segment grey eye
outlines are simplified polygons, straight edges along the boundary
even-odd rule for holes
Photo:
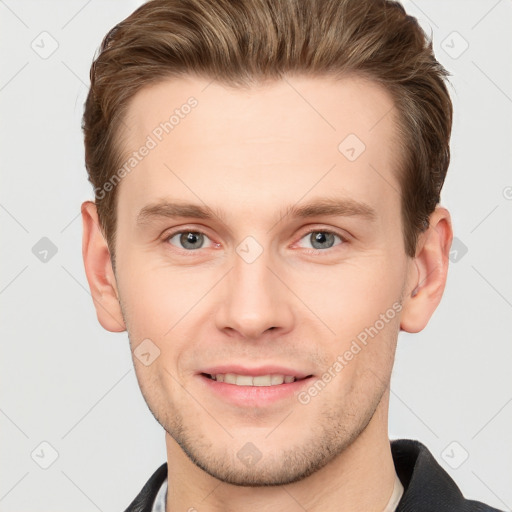
[[[199,249],[203,247],[206,238],[204,234],[199,232],[191,231],[185,231],[179,232],[169,237],[169,242],[179,248],[190,250]],[[173,243],[173,239],[179,238],[177,243]]]
[[[334,233],[328,231],[322,230],[317,230],[306,234],[302,239],[307,241],[310,244],[305,247],[317,250],[328,249],[332,248],[335,244],[336,238],[341,242],[342,240],[340,236]]]

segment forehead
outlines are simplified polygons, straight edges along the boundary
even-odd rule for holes
[[[205,203],[219,211],[232,209],[235,215],[243,213],[238,207],[249,204],[255,212],[296,203],[304,197],[343,196],[373,204],[376,210],[397,209],[399,193],[396,171],[400,156],[392,97],[380,86],[354,76],[336,80],[329,77],[292,77],[247,89],[230,88],[204,79],[189,76],[164,80],[144,88],[133,97],[127,112],[122,147],[125,151],[124,163],[133,158],[137,160],[120,183],[119,214],[126,204],[133,216],[151,201],[167,198],[178,199],[188,202]],[[143,145],[149,148],[141,158],[140,153]]]

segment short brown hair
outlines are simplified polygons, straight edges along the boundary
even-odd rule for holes
[[[292,73],[309,76],[358,74],[383,85],[392,96],[398,115],[402,157],[397,176],[401,189],[401,213],[405,252],[411,257],[415,256],[418,235],[428,227],[430,215],[439,201],[450,158],[449,144],[452,120],[452,106],[445,82],[448,73],[435,58],[430,41],[414,17],[409,16],[398,2],[383,0],[150,0],[110,30],[104,39],[90,70],[91,85],[85,105],[82,127],[85,139],[85,159],[90,183],[99,191],[121,165],[122,151],[119,136],[129,101],[143,86],[174,76],[192,74],[235,87],[248,87]],[[108,193],[96,198],[99,218],[113,261],[116,235],[116,186]]]

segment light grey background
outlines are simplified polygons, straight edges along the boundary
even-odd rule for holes
[[[0,222],[2,227],[0,290],[1,365],[0,446],[0,511],[121,511],[130,503],[150,475],[165,459],[164,433],[145,406],[134,375],[126,333],[115,334],[104,331],[98,323],[85,276],[81,253],[80,202],[93,198],[83,162],[83,142],[80,126],[92,57],[109,28],[132,12],[142,2],[121,0],[57,1],[0,0],[1,43],[0,90],[0,167],[1,171]],[[391,389],[389,436],[421,439],[458,484],[466,496],[509,511],[512,505],[512,343],[510,331],[512,307],[512,174],[511,170],[512,94],[511,0],[406,1],[404,5],[433,36],[436,56],[450,70],[455,114],[452,143],[452,161],[442,196],[442,205],[450,209],[456,238],[444,298],[424,332],[400,335]],[[42,263],[32,250],[46,236],[58,249]],[[46,470],[39,466],[51,463],[54,449],[59,456]]]

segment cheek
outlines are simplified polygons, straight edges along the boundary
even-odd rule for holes
[[[331,334],[340,339],[347,339],[347,335],[356,335],[358,331],[373,324],[383,314],[397,302],[400,296],[401,289],[402,269],[398,266],[392,264],[391,257],[383,252],[375,252],[345,260],[337,266],[327,266],[312,274],[305,272],[299,276],[295,276],[296,282],[294,288],[297,294],[308,306],[331,330]]]
[[[140,330],[145,330],[145,336],[152,335],[162,339],[177,322],[179,322],[207,291],[210,282],[215,276],[208,277],[195,271],[190,267],[186,270],[173,268],[164,262],[153,264],[148,263],[149,259],[142,256],[125,260],[119,273],[122,277],[120,285],[120,291],[126,308],[126,312],[134,331],[143,334]]]
[[[208,275],[188,269],[177,269],[160,263],[156,264],[148,263],[149,259],[141,256],[125,260],[119,267],[121,279],[120,292],[132,351],[140,385],[151,394],[152,386],[162,386],[161,379],[172,386],[173,379],[167,372],[179,380],[183,377],[180,363],[190,347],[188,340],[198,327],[195,317],[204,305],[202,299],[215,281],[217,275]],[[144,367],[136,358],[137,351],[142,349],[142,343],[148,343],[155,345],[158,358],[148,367]]]

